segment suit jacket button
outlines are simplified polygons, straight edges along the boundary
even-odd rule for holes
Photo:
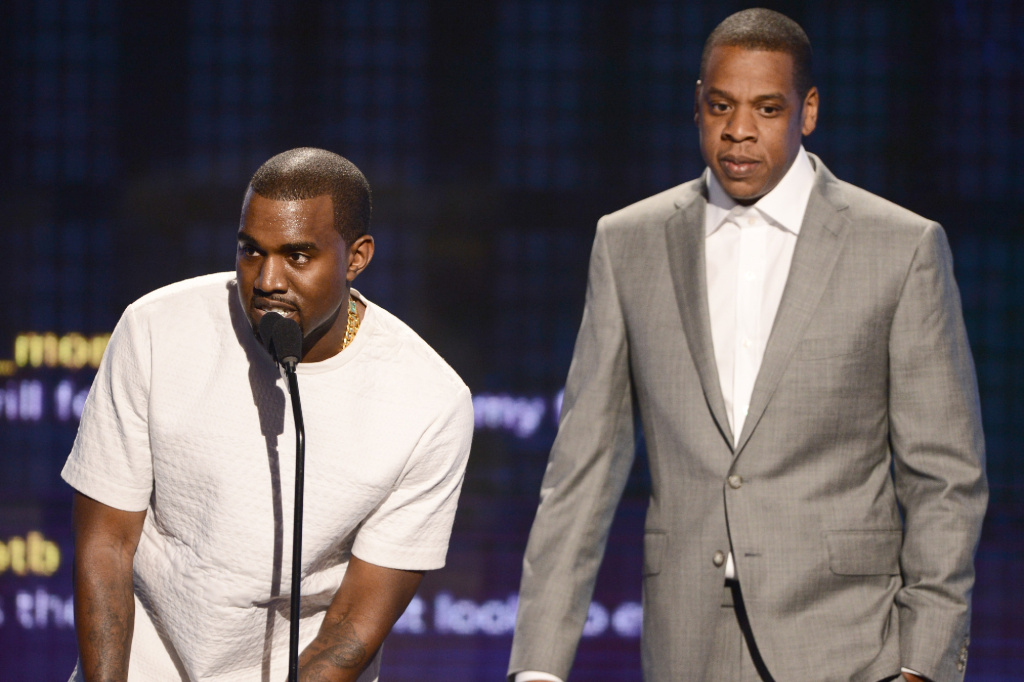
[[[734,489],[738,489],[743,485],[743,480],[741,476],[733,474],[729,476],[727,480],[729,486]]]
[[[720,550],[714,553],[713,558],[713,564],[717,567],[723,566],[726,560],[726,554]]]

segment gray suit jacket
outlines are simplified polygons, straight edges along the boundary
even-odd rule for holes
[[[652,483],[644,540],[644,622],[642,653],[645,681],[703,680],[725,574],[713,561],[716,552],[732,549],[753,633],[769,671],[780,681],[875,681],[909,666],[938,682],[961,679],[967,652],[974,554],[987,501],[983,439],[975,377],[946,238],[940,226],[838,179],[814,156],[816,179],[781,302],[736,448],[728,423],[712,348],[704,261],[706,186],[700,178],[601,218],[593,248],[584,314],[568,379],[559,431],[551,453],[526,554],[510,671],[541,670],[568,677],[610,526],[634,456],[634,413],[639,415],[646,439]]]

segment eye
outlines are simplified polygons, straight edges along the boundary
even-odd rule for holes
[[[723,113],[727,111],[729,107],[727,103],[721,102],[711,102],[709,105],[710,110],[715,113]]]
[[[774,116],[781,112],[781,107],[774,105],[763,105],[759,108],[763,115],[770,116]]]
[[[302,253],[298,252],[294,252],[289,255],[289,259],[294,263],[300,265],[306,264],[311,260],[309,255]]]
[[[257,256],[259,252],[253,245],[246,243],[241,243],[241,241],[238,245],[238,250],[240,254],[247,258],[251,258]]]

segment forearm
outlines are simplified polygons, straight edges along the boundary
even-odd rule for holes
[[[301,653],[299,663],[299,682],[354,682],[370,664],[393,625],[405,609],[422,580],[422,572],[383,568],[352,557],[341,586],[328,609],[317,636]]]
[[[377,636],[372,627],[357,627],[348,614],[338,616],[327,614],[317,636],[302,653],[299,660],[300,682],[341,682],[357,679],[360,673],[368,666],[387,633]]]
[[[76,492],[73,507],[73,522],[75,537],[74,582],[74,615],[82,671],[87,682],[124,682],[127,678],[134,622],[133,563],[146,512],[128,512],[112,508]]]
[[[134,602],[131,561],[126,562],[115,550],[80,552],[75,560],[74,599],[76,631],[83,674],[88,682],[119,682],[127,679],[129,657],[134,623]]]

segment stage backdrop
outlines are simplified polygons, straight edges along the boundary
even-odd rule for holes
[[[745,4],[729,0],[505,0],[456,3],[421,0],[194,0],[174,4],[110,0],[9,0],[0,5],[0,276],[5,312],[0,318],[0,681],[65,680],[75,658],[71,596],[70,491],[59,478],[97,362],[119,314],[132,299],[180,278],[233,268],[234,236],[246,180],[263,160],[294,145],[322,146],[347,156],[364,170],[375,189],[377,256],[358,287],[420,332],[463,376],[475,394],[477,431],[447,568],[430,575],[385,648],[386,680],[498,680],[504,674],[515,611],[520,562],[560,404],[560,394],[581,314],[587,260],[595,222],[603,214],[702,172],[691,114],[701,41],[716,23]],[[1024,4],[1010,0],[835,0],[827,2],[765,2],[797,18],[812,36],[822,108],[818,130],[806,143],[840,176],[941,222],[949,231],[981,388],[993,498],[980,550],[968,681],[1020,680],[1024,666],[1024,473],[1020,392],[1024,387],[1024,245]],[[619,514],[578,659],[576,680],[638,680],[640,546],[647,482],[641,455]]]

